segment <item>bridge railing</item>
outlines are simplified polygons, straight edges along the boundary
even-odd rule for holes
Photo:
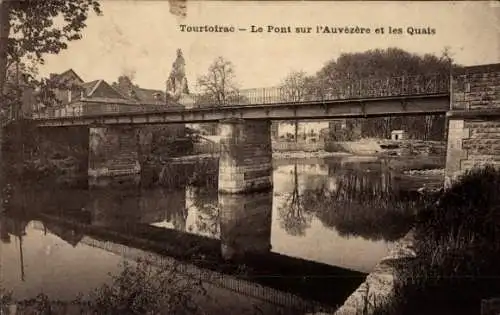
[[[181,111],[184,107],[215,108],[222,106],[244,106],[282,104],[296,104],[312,102],[320,102],[340,100],[411,96],[439,94],[449,92],[449,76],[445,74],[431,74],[427,75],[406,76],[383,78],[369,78],[361,80],[337,80],[293,88],[283,86],[277,87],[250,89],[241,90],[217,97],[210,97],[206,95],[192,95],[188,105],[180,101],[178,106],[169,106],[162,104],[137,104],[95,101],[90,100],[80,101],[63,108],[51,108],[33,113],[32,118],[37,119],[90,116],[127,113],[144,113],[162,111]]]
[[[26,113],[22,112],[18,105],[11,105],[0,108],[0,127],[3,127],[2,128],[6,126],[10,123],[17,120],[26,118],[30,118],[31,117],[26,117]]]
[[[32,115],[32,119],[41,119],[70,117],[79,117],[101,115],[105,115],[125,113],[136,113],[153,112],[169,110],[173,110],[177,111],[183,107],[178,106],[174,107],[156,104],[135,104],[111,102],[108,103],[104,102],[80,101],[66,107],[52,108],[47,108],[41,111],[35,112]]]
[[[187,106],[194,103],[195,107],[212,107],[232,105],[257,105],[310,102],[371,98],[427,95],[445,93],[449,92],[449,75],[445,74],[430,74],[426,75],[405,76],[382,78],[370,78],[358,80],[343,79],[292,87],[282,86],[264,88],[244,89],[216,97],[212,97],[205,95],[198,95],[194,97],[194,102],[190,101],[190,104],[182,104]]]

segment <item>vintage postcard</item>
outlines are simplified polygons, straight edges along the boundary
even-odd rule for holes
[[[0,0],[0,314],[326,314],[347,315],[498,314],[500,307],[500,1],[238,1],[154,0]]]

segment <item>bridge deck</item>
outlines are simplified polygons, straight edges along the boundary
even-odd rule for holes
[[[102,124],[106,125],[129,124],[155,124],[215,122],[227,119],[270,120],[319,119],[351,118],[389,116],[414,115],[443,114],[449,110],[449,93],[437,93],[426,95],[402,96],[313,101],[266,104],[237,105],[229,106],[210,107],[206,108],[198,107],[180,110],[178,108],[172,109],[158,109],[134,112],[118,112],[108,111],[98,114],[87,114],[79,112],[68,112],[57,115],[46,116],[36,115],[32,118],[40,127]]]

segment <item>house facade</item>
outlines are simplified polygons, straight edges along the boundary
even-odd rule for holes
[[[326,121],[298,121],[297,125],[296,127],[296,122],[286,122],[278,121],[273,123],[273,129],[276,130],[272,133],[278,138],[275,140],[286,141],[296,141],[295,136],[296,128],[297,126],[297,140],[300,141],[321,141],[324,137],[324,133],[328,130],[330,122]]]
[[[180,106],[178,105],[168,104],[165,92],[158,90],[141,88],[131,82],[129,78],[125,76],[118,77],[118,81],[111,85],[103,80],[84,81],[74,70],[70,69],[60,74],[51,74],[49,81],[53,98],[41,98],[45,100],[35,106],[35,111],[40,112],[47,111],[56,115],[73,114],[77,115],[94,114],[113,112],[125,112],[155,110],[160,110],[168,106]]]
[[[142,88],[135,84],[127,76],[120,76],[116,83],[110,84],[103,80],[84,81],[74,70],[70,69],[60,74],[50,74],[49,83],[52,89],[53,98],[42,98],[43,101],[35,105],[34,111],[39,115],[56,116],[69,116],[94,115],[110,113],[143,112],[143,111],[162,110],[168,106],[170,108],[183,106],[169,102],[165,92],[158,90]],[[177,137],[185,135],[185,126],[182,124],[174,124],[167,127],[161,127],[162,130],[168,131],[168,134]],[[159,129],[154,126],[146,126],[142,129],[147,130]]]

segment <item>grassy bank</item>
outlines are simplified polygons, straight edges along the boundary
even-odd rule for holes
[[[498,241],[500,237],[500,171],[489,167],[470,172],[450,189],[442,193],[438,201],[429,204],[418,213],[415,229],[414,247],[418,258],[399,263],[396,274],[395,299],[389,306],[379,310],[374,314],[466,314],[471,315],[480,314],[481,299],[500,296],[500,245]]]

